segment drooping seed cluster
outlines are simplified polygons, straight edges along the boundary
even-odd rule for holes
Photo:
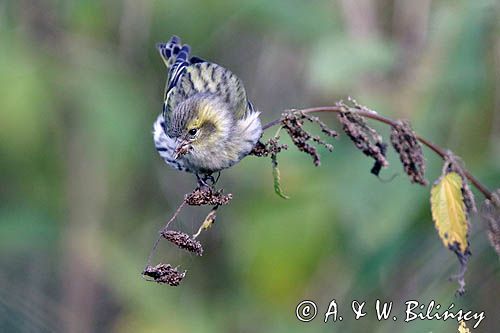
[[[318,124],[320,127],[323,133],[330,137],[335,137],[338,135],[335,131],[330,129],[317,117],[311,116],[302,112],[296,111],[292,112],[287,112],[282,114],[281,123],[283,128],[286,130],[295,146],[301,151],[309,155],[313,158],[313,162],[315,166],[320,166],[320,157],[317,151],[317,148],[310,144],[309,139],[325,147],[330,151],[333,151],[333,146],[322,139],[318,136],[314,136],[309,133],[303,128],[304,120],[308,120],[309,122]]]
[[[463,184],[461,191],[464,199],[464,203],[468,214],[474,213],[477,212],[477,208],[475,202],[474,196],[467,181],[463,178],[462,184]]]
[[[186,275],[186,271],[180,272],[169,264],[161,264],[161,263],[153,267],[149,265],[145,268],[142,274],[145,276],[153,278],[154,282],[161,283],[167,284],[171,286],[178,286],[179,284]]]
[[[424,176],[425,170],[425,161],[423,155],[422,148],[414,132],[411,127],[409,122],[405,121],[398,121],[396,125],[392,127],[391,134],[391,141],[392,145],[399,155],[401,162],[406,173],[409,177],[412,183],[417,183],[426,186],[428,183]]]
[[[195,254],[202,257],[203,252],[203,248],[200,242],[196,240],[191,238],[189,235],[179,231],[173,230],[166,230],[161,232],[161,235],[167,240],[178,246],[180,248],[186,250]]]
[[[143,275],[152,278],[155,282],[168,284],[172,286],[177,286],[186,275],[187,271],[180,272],[169,264],[159,264],[153,267],[149,264],[151,257],[154,252],[159,241],[162,237],[175,245],[181,249],[191,252],[201,257],[204,251],[200,242],[196,238],[202,231],[207,229],[215,222],[217,209],[221,205],[226,205],[232,198],[231,194],[224,195],[222,190],[217,190],[212,186],[204,186],[200,185],[190,193],[186,195],[183,201],[171,218],[160,232],[161,237],[157,240],[154,246],[148,262],[148,266],[143,270]],[[186,204],[194,206],[210,205],[214,206],[207,216],[196,234],[192,236],[180,231],[168,229],[170,223],[174,221],[182,209]]]
[[[486,200],[482,208],[481,214],[488,224],[488,237],[492,246],[500,257],[500,188],[492,194],[492,200]]]
[[[386,159],[386,155],[387,145],[382,141],[382,137],[373,129],[366,124],[363,117],[352,111],[345,111],[337,114],[338,119],[342,126],[343,130],[353,142],[358,149],[362,151],[365,155],[374,159],[375,163],[371,171],[373,174],[378,175],[382,167],[387,167],[388,163]]]
[[[266,144],[259,140],[255,145],[249,155],[253,155],[259,157],[266,157],[268,154]]]
[[[251,154],[258,157],[267,157],[271,155],[276,155],[283,150],[289,149],[287,148],[289,147],[285,144],[279,144],[279,140],[280,138],[281,137],[277,136],[270,139],[265,143],[263,143],[260,141],[257,142],[250,154]]]
[[[464,171],[463,162],[450,151],[448,151],[445,160],[444,168],[446,168],[448,172],[455,172],[461,176],[462,182],[462,186],[461,190],[464,202],[468,216],[469,214],[477,212],[477,208],[475,202],[474,196],[470,188],[469,183]]]
[[[185,199],[186,204],[193,206],[214,205],[212,206],[227,205],[232,198],[231,194],[224,195],[222,189],[218,191],[211,187],[198,187],[192,192],[186,195],[184,201]]]
[[[281,137],[277,136],[276,137],[269,139],[266,145],[268,153],[272,156],[274,155],[275,156],[283,150],[289,149],[287,148],[289,147],[285,144],[279,144],[279,140],[280,138]]]
[[[304,118],[308,120],[312,123],[314,123],[318,124],[322,132],[323,133],[330,137],[337,137],[338,133],[334,130],[330,129],[319,117],[310,115],[302,112],[303,113],[300,113]],[[328,144],[324,143],[324,142],[320,144],[326,145]]]

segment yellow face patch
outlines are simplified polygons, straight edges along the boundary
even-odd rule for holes
[[[201,103],[196,111],[197,117],[190,121],[187,126],[188,130],[195,128],[199,128],[203,126],[207,122],[211,123],[215,126],[217,126],[220,120],[220,115],[217,114],[217,110],[214,109],[210,104],[206,103]]]
[[[198,116],[188,123],[187,128],[188,131],[192,129],[196,129],[200,128],[203,123],[203,122]]]

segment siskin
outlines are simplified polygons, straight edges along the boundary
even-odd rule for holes
[[[212,174],[233,165],[249,154],[261,136],[262,130],[259,114],[248,100],[241,80],[231,72],[223,67],[196,57],[190,57],[190,46],[182,45],[178,36],[173,36],[168,43],[157,43],[157,48],[168,70],[168,75],[165,91],[163,109],[153,126],[154,141],[157,151],[167,164],[179,170],[195,173],[202,184],[209,178],[213,181]]]

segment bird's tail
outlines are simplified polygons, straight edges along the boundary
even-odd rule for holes
[[[171,68],[176,62],[186,62],[189,56],[190,51],[190,47],[186,44],[182,46],[180,38],[176,36],[172,36],[168,42],[164,43],[158,43],[156,46],[160,54],[162,59],[167,67],[167,68]]]
[[[186,67],[192,64],[206,62],[202,59],[197,57],[190,57],[190,46],[186,44],[182,45],[180,38],[177,36],[172,36],[168,42],[164,43],[158,43],[156,46],[168,70],[168,77],[165,92],[165,98],[170,90],[175,86],[177,82],[184,72]]]
[[[175,63],[180,62],[190,64],[205,62],[205,60],[195,56],[190,57],[190,46],[187,44],[182,45],[180,38],[174,35],[171,39],[167,42],[158,43],[156,46],[167,68],[171,68]]]

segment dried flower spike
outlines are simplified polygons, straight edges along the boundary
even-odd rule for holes
[[[165,283],[171,286],[178,286],[183,278],[185,277],[187,271],[181,272],[178,271],[177,268],[173,268],[170,264],[159,264],[153,267],[148,265],[144,270],[142,274],[145,276],[153,278],[153,282],[154,281],[158,283]]]
[[[488,237],[492,246],[500,257],[500,189],[492,194],[492,200],[486,200],[482,208],[481,214],[483,218],[488,224]]]
[[[477,212],[477,208],[475,202],[474,196],[471,190],[466,176],[464,171],[463,162],[456,156],[450,151],[447,151],[447,154],[445,158],[446,164],[445,162],[444,168],[449,172],[455,172],[459,174],[462,179],[462,194],[464,199],[464,203],[468,214],[475,213]]]
[[[300,113],[304,118],[308,120],[312,123],[317,123],[320,127],[322,132],[328,136],[331,137],[337,137],[338,135],[338,133],[334,130],[330,129],[320,118],[316,116],[312,116],[308,114],[302,113]]]
[[[373,174],[378,175],[382,167],[387,167],[388,163],[385,156],[386,152],[386,146],[382,141],[381,136],[373,129],[369,127],[361,116],[351,111],[339,112],[337,116],[340,123],[342,124],[343,130],[353,142],[358,149],[362,151],[365,155],[374,159],[375,163],[371,171]]]
[[[283,113],[281,120],[282,127],[286,130],[295,146],[301,151],[309,155],[313,158],[313,162],[315,166],[320,166],[320,157],[315,146],[313,146],[307,141],[312,140],[317,143],[324,146],[331,151],[333,150],[333,146],[327,143],[319,137],[314,137],[303,128],[304,120],[307,120],[313,123],[317,123],[320,127],[323,133],[331,137],[336,137],[337,133],[326,126],[318,117],[314,117],[297,111]]]
[[[391,136],[391,144],[399,155],[405,171],[412,183],[417,183],[426,186],[428,183],[424,176],[425,170],[425,161],[423,155],[422,148],[414,132],[411,127],[409,122],[405,121],[398,121],[395,126],[392,127]]]
[[[267,146],[267,150],[269,155],[276,155],[282,151],[282,150],[286,150],[288,147],[289,146],[282,144],[284,145],[279,144],[279,140],[280,138],[281,137],[277,136],[276,137],[269,139],[266,145]]]
[[[285,144],[279,144],[279,140],[280,138],[281,137],[277,136],[270,139],[265,143],[263,143],[260,141],[257,142],[250,154],[251,154],[258,157],[266,157],[273,154],[277,154],[284,150],[288,149],[288,146]]]
[[[263,157],[267,156],[268,152],[266,148],[266,144],[263,143],[259,140],[255,145],[249,155],[253,155],[259,157]]]
[[[185,195],[185,202],[189,205],[197,206],[208,205],[218,206],[219,205],[226,205],[232,198],[232,194],[224,195],[222,189],[217,191],[210,187],[198,187],[192,193]]]
[[[201,256],[203,252],[203,247],[199,241],[193,239],[188,235],[179,231],[171,230],[166,230],[161,232],[162,237],[178,246],[180,248],[196,254],[196,255]]]

